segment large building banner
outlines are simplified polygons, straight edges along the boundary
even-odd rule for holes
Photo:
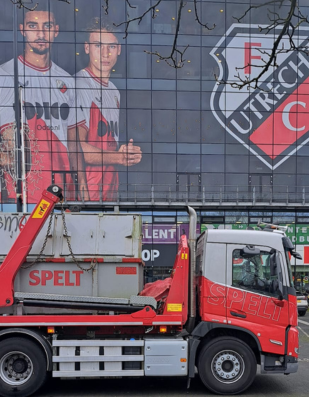
[[[271,66],[259,81],[258,87],[240,89],[230,84],[259,74],[280,31],[264,29],[270,22],[267,15],[287,16],[288,7],[275,8],[276,4],[269,4],[271,15],[264,7],[250,8],[250,1],[197,1],[197,10],[204,25],[208,23],[210,30],[196,21],[193,2],[187,1],[183,10],[178,43],[180,51],[186,48],[183,67],[176,69],[163,60],[146,52],[158,53],[164,57],[170,54],[177,22],[178,0],[163,0],[155,10],[156,18],[151,18],[151,12],[127,25],[124,21],[142,16],[155,3],[149,0],[136,0],[128,2],[121,0],[72,0],[68,2],[56,0],[27,0],[21,8],[9,0],[2,0],[0,19],[0,159],[1,203],[14,203],[16,199],[16,182],[20,175],[18,158],[23,162],[28,203],[36,203],[43,189],[54,182],[65,189],[66,200],[74,202],[115,202],[123,197],[128,201],[141,197],[150,200],[151,192],[167,200],[184,191],[193,202],[202,192],[211,196],[223,191],[239,192],[244,195],[252,191],[263,193],[303,192],[309,185],[308,165],[309,147],[308,91],[309,59],[302,51],[290,51],[289,37],[283,37],[275,66]],[[294,41],[299,46],[305,46],[308,41],[309,27],[304,24],[295,30]],[[16,109],[20,106],[20,133],[16,126]],[[307,8],[301,4],[301,11],[307,16]],[[16,104],[16,94],[18,88],[20,102]]]

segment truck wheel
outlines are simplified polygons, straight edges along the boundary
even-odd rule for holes
[[[298,312],[299,316],[305,316],[305,315],[307,311],[300,311]]]
[[[249,346],[238,339],[231,337],[219,337],[214,340],[203,347],[200,353],[198,361],[198,370],[201,380],[208,389],[218,394],[237,394],[242,392],[248,388],[253,381],[256,374],[256,369],[257,365],[255,356]]]
[[[9,397],[13,396],[18,397],[26,397],[32,394],[42,386],[47,376],[47,365],[45,353],[33,342],[25,338],[13,337],[0,342],[0,396]]]

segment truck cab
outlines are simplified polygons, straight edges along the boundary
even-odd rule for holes
[[[268,231],[254,230],[237,231],[233,230],[212,230],[206,230],[197,240],[196,259],[196,270],[198,281],[199,316],[202,322],[197,326],[199,334],[203,334],[207,339],[222,335],[233,337],[251,347],[257,363],[261,365],[261,373],[282,373],[287,374],[297,371],[298,343],[296,295],[292,280],[289,253],[296,254],[290,241],[285,235],[283,231],[270,229]],[[213,363],[214,369],[214,377],[218,383],[222,383],[222,393],[226,385],[232,385],[239,376],[239,371],[228,371],[222,369],[225,362],[228,369],[230,360],[225,357],[235,354],[233,358],[240,368],[242,360],[236,348],[233,354],[228,346]]]

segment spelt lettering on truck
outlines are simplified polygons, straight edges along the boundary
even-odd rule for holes
[[[2,254],[0,272],[0,395],[26,397],[36,392],[44,383],[49,372],[53,377],[66,378],[180,376],[192,379],[198,374],[205,386],[212,392],[222,394],[234,394],[244,392],[254,380],[258,363],[262,374],[292,374],[298,370],[298,343],[296,294],[292,282],[290,256],[300,257],[282,228],[274,225],[261,225],[261,230],[207,230],[196,239],[196,214],[193,208],[187,207],[190,217],[189,236],[181,235],[176,258],[170,258],[174,266],[169,278],[144,285],[144,263],[141,249],[142,229],[141,215],[135,214],[82,214],[78,213],[52,214],[54,207],[62,198],[62,190],[53,184],[42,193],[42,198],[25,223],[15,220],[22,230],[13,237],[5,228],[0,228],[0,247]],[[148,236],[156,236],[157,231],[148,229]]]
[[[81,282],[80,278],[84,271],[78,270],[69,271],[59,270],[52,271],[48,270],[32,270],[29,275],[30,280],[29,283],[30,286],[34,286],[39,285],[46,286],[49,280],[54,286],[80,286]]]

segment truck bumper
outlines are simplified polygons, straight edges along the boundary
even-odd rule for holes
[[[283,373],[285,374],[296,373],[298,370],[298,362],[294,362],[296,363],[287,363],[287,370]]]
[[[296,373],[298,370],[298,358],[291,356],[284,355],[286,356],[265,355],[261,354],[261,366],[260,370],[261,374],[276,374],[281,373],[287,375],[291,373]]]

